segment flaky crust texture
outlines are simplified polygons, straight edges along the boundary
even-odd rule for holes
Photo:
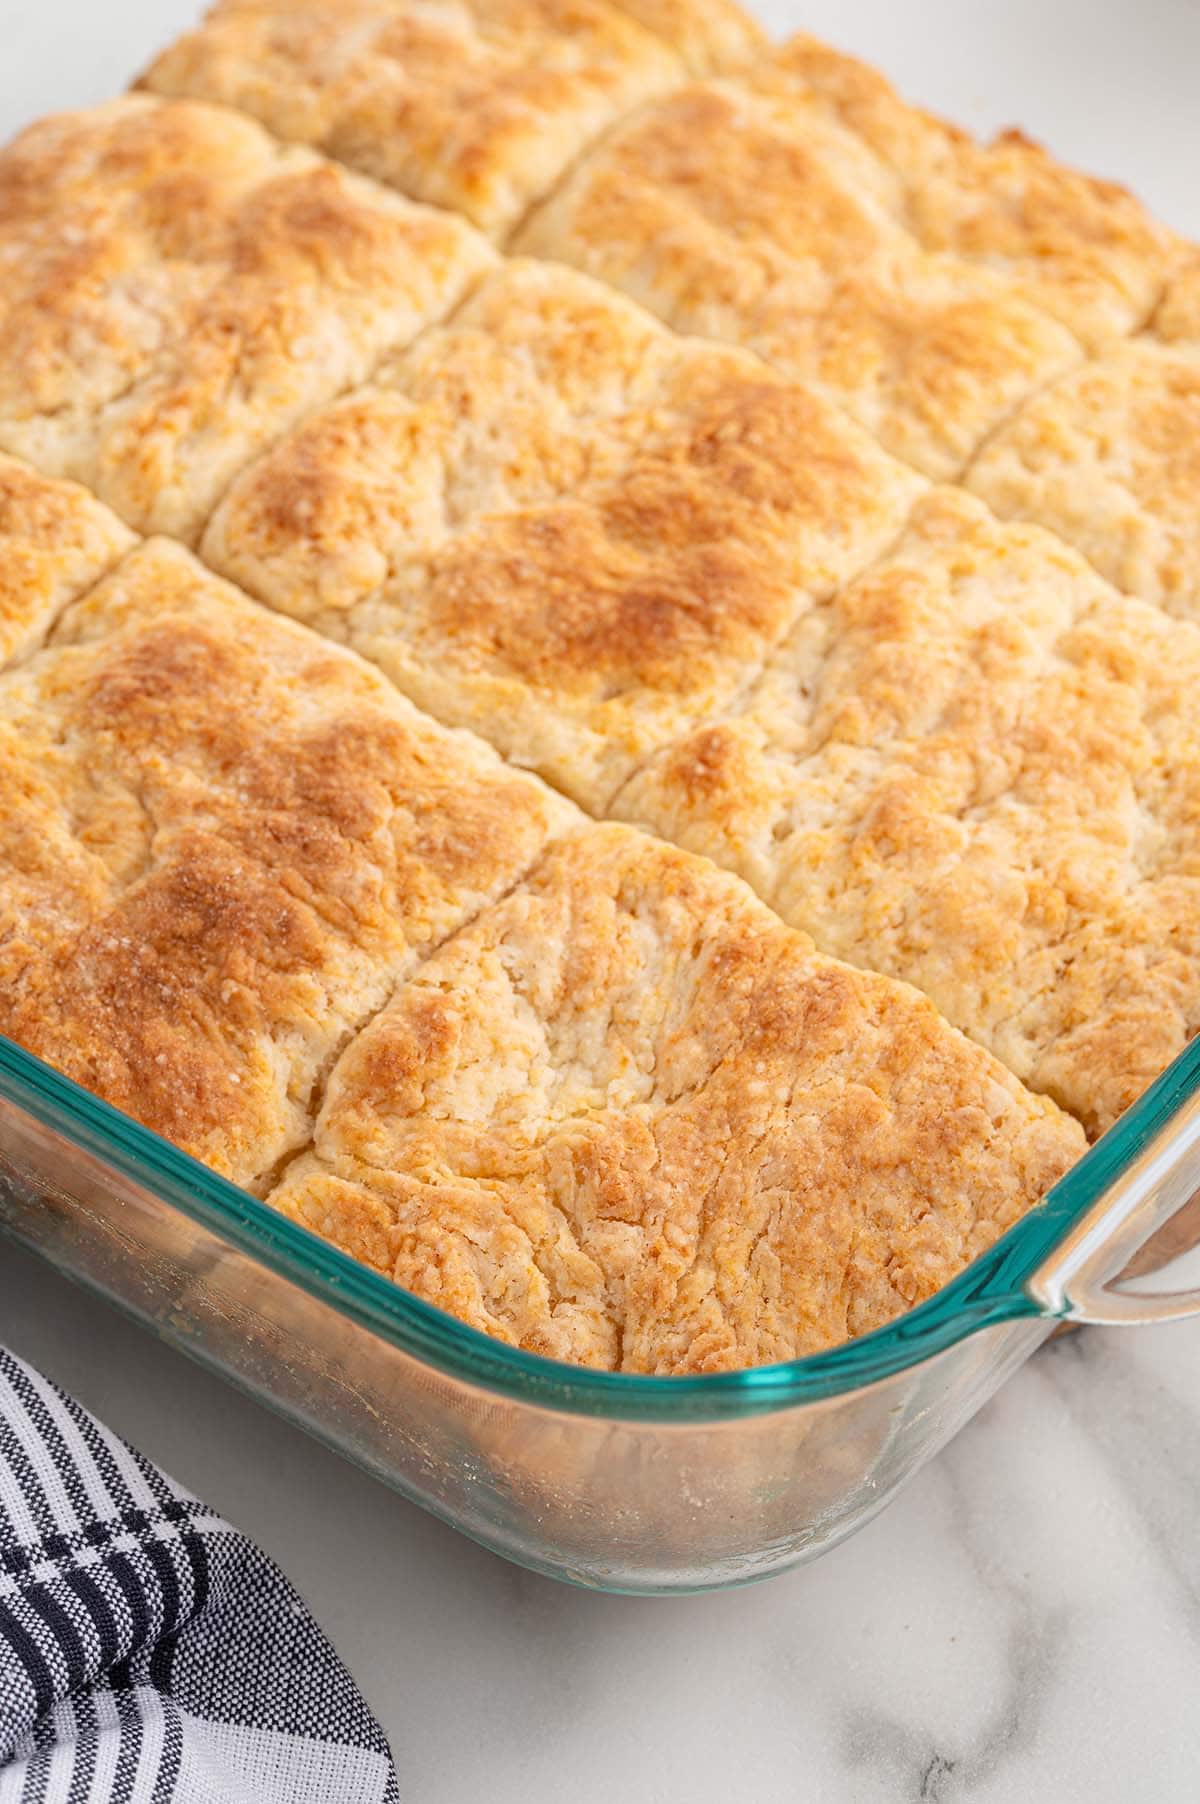
[[[343,1038],[385,1000],[398,975],[518,879],[554,828],[575,814],[534,780],[507,769],[486,746],[417,715],[371,668],[294,624],[272,617],[204,571],[181,547],[157,540],[141,548],[64,615],[46,647],[0,679],[0,1031],[237,1181],[255,1185],[310,1133],[309,1099]]]
[[[390,0],[220,0],[200,28],[177,41],[150,66],[143,83],[162,93],[221,102],[245,110],[283,138],[313,146],[410,195],[462,212],[489,233],[502,236],[551,186],[585,146],[624,113],[692,74],[746,62],[761,46],[759,31],[731,0],[470,0],[468,4],[400,4]]]
[[[1114,585],[1180,616],[1200,621],[1200,346],[1140,337],[1089,363],[1031,402],[985,447],[968,472],[967,484],[1003,517],[1033,520],[1052,530],[1083,553]]]
[[[878,73],[802,35],[732,79],[692,85],[658,101],[587,156],[518,236],[522,249],[569,260],[622,287],[676,326],[749,345],[787,372],[818,381],[897,454],[938,479],[958,475],[966,458],[1023,400],[1093,350],[1147,323],[1183,253],[1179,239],[1156,224],[1126,191],[1067,169],[1016,132],[985,145],[902,101]]]
[[[270,604],[352,644],[437,717],[475,728],[515,761],[535,768],[597,813],[648,755],[727,703],[754,677],[801,610],[863,568],[895,538],[922,483],[807,389],[780,379],[750,355],[672,335],[641,310],[577,274],[544,264],[513,262],[485,281],[448,327],[432,330],[364,390],[312,417],[237,481],[202,540],[205,559]]]
[[[339,1059],[311,1150],[291,1166],[269,1200],[289,1215],[468,1323],[528,1350],[607,1369],[663,1373],[715,1371],[803,1355],[879,1325],[932,1292],[1016,1219],[1083,1150],[1080,1128],[945,1025],[928,1001],[909,990],[820,957],[736,882],[684,853],[614,825],[566,838],[515,891],[431,957]]]
[[[98,580],[134,543],[134,535],[82,487],[47,479],[19,461],[0,454],[0,670],[34,650],[63,609]]]
[[[1094,349],[1135,330],[1149,319],[1184,249],[1179,238],[1155,221],[1126,189],[1065,166],[1018,130],[1006,130],[986,145],[928,112],[904,103],[880,72],[801,33],[757,66],[749,80],[796,118],[818,116],[833,122],[869,148],[894,180],[893,205],[927,251],[944,251],[1007,273],[1028,301],[1060,318],[1084,344]]]
[[[911,531],[892,555],[804,621],[737,714],[703,729],[668,752],[618,798],[617,810],[741,872],[783,916],[808,930],[823,949],[912,982],[1034,1088],[1058,1098],[1095,1134],[1111,1124],[1200,1027],[1200,762],[1195,699],[1200,690],[1200,632],[1113,591],[1076,555],[1036,528],[998,525],[971,497],[946,489],[917,505]]]
[[[677,328],[750,347],[788,375],[816,383],[864,424],[886,448],[936,478],[953,477],[984,436],[1034,389],[1080,360],[1081,347],[1064,325],[1029,303],[1016,284],[978,262],[924,248],[907,228],[895,178],[862,141],[817,114],[810,119],[745,81],[690,85],[647,109],[583,159],[554,196],[532,216],[516,240],[518,249],[572,263],[619,287]]]
[[[463,223],[408,202],[297,149],[282,149],[252,122],[223,109],[134,95],[81,113],[53,116],[29,128],[0,154],[0,446],[52,474],[81,480],[133,526],[193,541],[214,503],[245,460],[308,409],[364,378],[381,355],[448,309],[491,259],[486,244]]]

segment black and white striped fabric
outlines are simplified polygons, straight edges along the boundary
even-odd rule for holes
[[[33,1369],[0,1348],[0,1804],[349,1804],[396,1804],[399,1792],[386,1739],[329,1643],[282,1574],[247,1539],[133,1451]]]

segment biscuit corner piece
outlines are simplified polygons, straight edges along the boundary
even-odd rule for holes
[[[1073,549],[1034,525],[1001,523],[972,495],[944,488],[921,500],[899,545],[799,625],[739,707],[664,752],[617,799],[614,809],[741,873],[771,905],[828,951],[919,986],[952,1022],[998,1055],[1024,1082],[1068,1107],[1094,1136],[1112,1125],[1200,1029],[1200,742],[1194,716],[1200,685],[1200,629],[1113,590]]]
[[[626,298],[563,267],[514,259],[486,278],[452,320],[379,371],[371,385],[309,418],[236,481],[203,537],[204,558],[264,601],[352,644],[436,717],[468,726],[599,813],[638,762],[744,687],[799,612],[863,567],[897,535],[923,482],[817,395],[734,348],[677,337]]]
[[[36,649],[61,612],[98,580],[135,542],[134,534],[83,487],[44,476],[19,460],[0,454],[0,669]]]
[[[762,46],[761,32],[732,0],[478,0],[455,6],[424,6],[418,0],[218,0],[202,24],[160,54],[141,81],[160,93],[218,101],[249,113],[286,140],[308,144],[414,197],[459,211],[492,236],[501,237],[553,184],[586,144],[631,108],[685,76],[745,62]]]
[[[147,541],[64,614],[44,647],[0,679],[0,1031],[235,1181],[254,1187],[310,1133],[310,1097],[341,1041],[384,1001],[397,977],[522,876],[551,834],[576,821],[575,812],[533,779],[508,769],[481,743],[428,722],[361,660],[243,598],[169,540]]]
[[[1084,1149],[1080,1128],[951,1028],[916,991],[818,956],[807,938],[783,926],[736,878],[628,828],[590,827],[562,840],[518,887],[428,959],[342,1055],[329,1083],[312,1150],[293,1163],[268,1199],[288,1215],[468,1324],[531,1352],[608,1369],[666,1375],[731,1369],[804,1355],[873,1329],[930,1295],[1033,1205]]]
[[[1093,350],[1139,329],[1150,317],[1183,248],[1178,236],[1155,220],[1128,189],[1067,166],[1019,129],[1002,130],[988,143],[901,98],[879,71],[805,34],[797,34],[756,67],[751,81],[800,120],[826,120],[866,147],[885,169],[907,225],[928,252],[945,252],[1005,274],[1028,301],[1062,321],[1082,343]]]
[[[417,205],[299,149],[279,147],[257,124],[224,108],[142,94],[39,120],[0,152],[0,446],[50,474],[82,481],[134,528],[194,542],[219,495],[247,459],[309,409],[365,378],[381,354],[402,345],[451,307],[493,258],[484,240],[460,220]]]

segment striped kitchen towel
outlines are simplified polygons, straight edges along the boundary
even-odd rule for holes
[[[0,1348],[0,1804],[300,1804],[395,1804],[399,1792],[386,1739],[332,1648],[282,1573],[243,1536],[126,1445],[33,1369]]]

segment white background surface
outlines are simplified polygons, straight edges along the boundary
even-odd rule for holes
[[[750,1591],[668,1602],[606,1598],[570,1591],[507,1566],[421,1514],[27,1258],[0,1247],[0,1334],[264,1544],[306,1593],[392,1736],[404,1797],[422,1804],[538,1804],[565,1796],[574,1804],[890,1804],[894,1800],[1171,1804],[1200,1797],[1200,1324],[1132,1334],[1081,1334],[1047,1348],[874,1526],[818,1564]],[[1200,0],[908,0],[778,0],[759,9],[777,31],[805,26],[878,61],[909,94],[983,131],[1017,122],[1090,170],[1125,180],[1174,225],[1200,236]],[[116,90],[195,10],[190,0],[0,0],[0,130]]]

